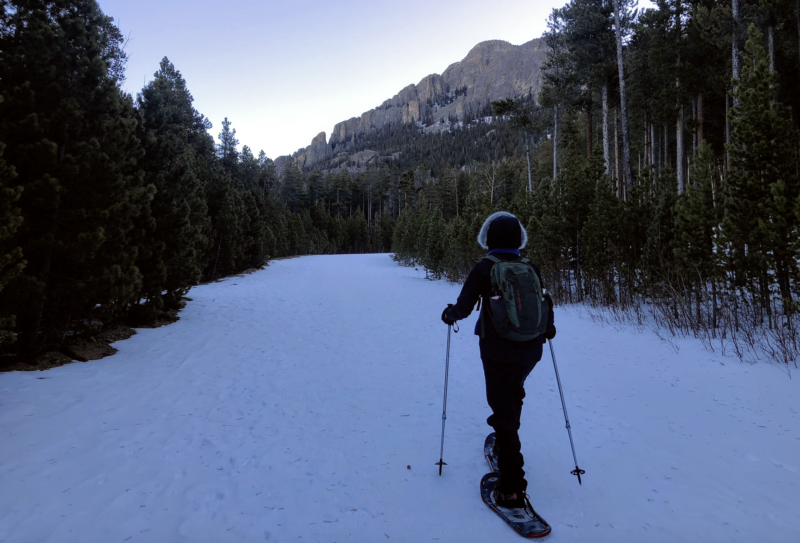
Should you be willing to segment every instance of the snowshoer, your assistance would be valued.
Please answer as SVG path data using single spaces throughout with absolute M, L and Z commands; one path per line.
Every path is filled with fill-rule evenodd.
M 523 467 L 524 463 L 518 431 L 525 392 L 524 387 L 525 380 L 541 358 L 545 339 L 552 339 L 556 334 L 551 297 L 543 292 L 539 267 L 520 256 L 519 250 L 527 245 L 527 233 L 517 217 L 507 212 L 493 213 L 485 220 L 477 239 L 481 247 L 488 250 L 488 255 L 479 261 L 471 271 L 455 304 L 449 304 L 442 314 L 442 320 L 449 325 L 469 316 L 478 301 L 481 314 L 475 328 L 475 334 L 480 336 L 479 344 L 485 377 L 487 400 L 493 414 L 486 420 L 496 433 L 495 452 L 497 456 L 500 479 L 493 497 L 498 506 L 508 508 L 525 507 L 527 483 Z

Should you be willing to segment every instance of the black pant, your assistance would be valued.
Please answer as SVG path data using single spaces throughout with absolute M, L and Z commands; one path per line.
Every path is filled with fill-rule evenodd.
M 528 488 L 523 468 L 524 459 L 521 453 L 521 445 L 518 433 L 523 402 L 525 395 L 524 382 L 538 361 L 530 361 L 519 363 L 505 363 L 482 357 L 486 384 L 487 401 L 493 413 L 487 420 L 488 424 L 494 428 L 496 435 L 496 448 L 501 479 L 497 489 L 503 493 L 523 492 Z

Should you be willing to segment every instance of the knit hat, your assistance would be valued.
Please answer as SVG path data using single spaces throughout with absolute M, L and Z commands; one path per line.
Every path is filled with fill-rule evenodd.
M 493 214 L 486 219 L 479 233 L 477 240 L 479 244 L 482 248 L 490 250 L 499 249 L 521 249 L 525 247 L 527 243 L 527 232 L 518 219 L 511 213 L 501 211 Z

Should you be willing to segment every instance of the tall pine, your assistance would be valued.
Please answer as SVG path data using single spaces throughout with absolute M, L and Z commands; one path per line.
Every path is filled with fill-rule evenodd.
M 160 308 L 165 301 L 172 307 L 202 275 L 210 225 L 207 215 L 205 185 L 200 176 L 195 149 L 191 144 L 194 130 L 206 131 L 202 117 L 192 106 L 193 99 L 180 72 L 164 57 L 153 81 L 147 84 L 137 98 L 137 105 L 142 118 L 141 133 L 145 151 L 141 164 L 145 174 L 145 182 L 153 185 L 157 190 L 152 203 L 152 216 L 155 222 L 154 231 L 147 238 L 150 251 L 139 263 L 143 276 L 143 297 L 150 301 L 154 310 Z

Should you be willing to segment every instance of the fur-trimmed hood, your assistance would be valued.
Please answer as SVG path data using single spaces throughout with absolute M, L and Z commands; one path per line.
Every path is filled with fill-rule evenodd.
M 522 249 L 526 246 L 528 238 L 525 228 L 513 214 L 504 211 L 500 211 L 491 215 L 486 219 L 481 228 L 477 238 L 478 244 L 484 249 L 488 249 L 488 240 L 487 242 L 489 227 L 494 220 L 501 217 L 507 217 L 517 219 L 521 230 L 521 236 L 522 242 L 518 249 Z M 515 249 L 512 247 L 506 247 L 509 249 Z

